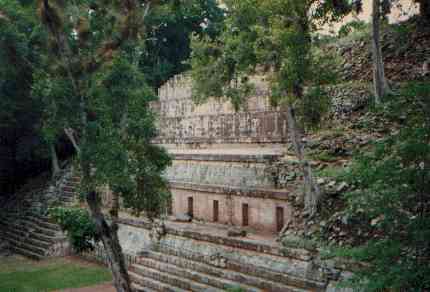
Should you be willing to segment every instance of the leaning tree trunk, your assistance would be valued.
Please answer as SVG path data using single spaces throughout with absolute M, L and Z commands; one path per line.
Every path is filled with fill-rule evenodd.
M 51 156 L 52 178 L 56 177 L 57 175 L 60 171 L 59 162 L 55 147 L 54 142 L 50 142 L 49 145 Z
M 383 60 L 381 45 L 380 36 L 380 23 L 381 13 L 380 4 L 380 0 L 373 0 L 372 13 L 372 44 L 373 66 L 373 78 L 375 101 L 376 104 L 380 104 L 383 97 L 385 95 L 389 92 L 389 87 L 385 77 L 384 65 Z
M 88 123 L 86 115 L 86 99 L 81 95 L 80 112 L 82 127 L 82 135 L 80 149 L 79 147 L 80 164 L 82 171 L 82 177 L 83 185 L 87 187 L 90 186 L 86 191 L 86 201 L 90 210 L 91 216 L 95 224 L 97 234 L 102 242 L 106 256 L 107 261 L 113 277 L 114 286 L 118 292 L 132 292 L 130 280 L 122 250 L 117 233 L 118 229 L 118 223 L 117 221 L 119 205 L 119 198 L 117 193 L 114 194 L 113 219 L 109 226 L 101 209 L 101 201 L 98 194 L 91 183 L 92 178 L 90 161 L 86 147 L 87 142 L 93 137 L 88 128 Z
M 91 216 L 95 224 L 97 233 L 102 241 L 108 264 L 112 274 L 114 285 L 117 291 L 118 292 L 132 292 L 130 281 L 124 257 L 117 233 L 118 229 L 117 219 L 119 206 L 119 199 L 118 194 L 114 194 L 116 200 L 114 200 L 114 209 L 113 220 L 109 226 L 101 209 L 101 201 L 98 194 L 92 186 L 87 191 L 86 201 L 90 210 Z M 81 120 L 83 127 L 80 152 L 80 161 L 83 177 L 82 177 L 84 186 L 91 186 L 91 167 L 85 145 L 90 137 L 92 136 L 88 129 L 85 107 L 85 98 L 81 95 L 81 103 L 80 107 L 81 111 Z
M 309 161 L 305 158 L 301 134 L 298 128 L 297 123 L 292 105 L 287 105 L 286 111 L 287 115 L 288 128 L 289 132 L 290 139 L 297 157 L 303 174 L 304 180 L 304 194 L 303 199 L 305 210 L 309 215 L 311 217 L 315 215 L 317 211 L 319 200 L 321 195 L 320 190 L 318 185 L 315 181 L 311 167 Z
M 96 191 L 90 191 L 87 195 L 87 202 L 93 219 L 95 223 L 97 232 L 99 235 L 104 247 L 107 257 L 109 267 L 112 273 L 115 287 L 118 292 L 132 292 L 130 281 L 118 236 L 117 234 L 118 226 L 116 220 L 113 220 L 112 224 L 109 226 L 101 210 L 98 195 Z

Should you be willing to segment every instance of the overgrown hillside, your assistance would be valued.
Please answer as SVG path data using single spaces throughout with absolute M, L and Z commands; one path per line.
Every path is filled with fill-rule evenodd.
M 430 245 L 428 240 L 430 233 L 430 186 L 429 182 L 430 78 L 428 63 L 430 59 L 430 37 L 428 29 L 417 28 L 414 21 L 386 27 L 384 31 L 383 52 L 385 56 L 387 74 L 393 93 L 385 97 L 383 105 L 375 105 L 372 96 L 372 74 L 369 30 L 365 27 L 329 44 L 329 48 L 340 53 L 342 61 L 339 66 L 342 81 L 327 91 L 331 97 L 329 110 L 317 130 L 309 130 L 305 138 L 307 155 L 316 169 L 317 181 L 323 192 L 317 216 L 310 218 L 305 214 L 296 213 L 296 226 L 291 225 L 283 235 L 286 246 L 310 239 L 317 242 L 319 246 L 329 246 L 330 256 L 342 256 L 358 261 L 371 263 L 367 269 L 355 270 L 356 275 L 351 281 L 361 288 L 363 278 L 372 283 L 366 289 L 375 290 L 392 285 L 396 287 L 429 287 L 428 269 Z
M 418 19 L 414 18 L 405 22 L 391 25 L 385 24 L 381 35 L 382 47 L 382 51 L 385 63 L 385 72 L 387 79 L 393 82 L 420 81 L 430 81 L 430 71 L 429 67 L 430 59 L 430 31 L 428 27 L 421 24 Z M 351 81 L 372 82 L 373 77 L 372 74 L 371 31 L 370 25 L 361 23 L 346 31 L 340 39 L 333 40 L 328 46 L 329 49 L 337 52 L 341 57 L 340 75 L 342 80 L 347 82 Z

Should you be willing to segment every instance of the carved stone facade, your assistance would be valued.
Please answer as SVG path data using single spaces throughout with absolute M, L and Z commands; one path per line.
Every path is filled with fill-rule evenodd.
M 263 79 L 253 78 L 255 89 L 254 95 L 249 97 L 243 109 L 236 112 L 230 102 L 222 99 L 213 99 L 201 105 L 197 105 L 192 101 L 191 80 L 185 76 L 176 76 L 159 89 L 159 102 L 153 105 L 158 113 L 158 123 L 159 135 L 154 142 L 166 147 L 174 159 L 172 165 L 165 174 L 170 183 L 173 200 L 172 211 L 174 216 L 191 215 L 194 219 L 221 224 L 245 227 L 263 233 L 276 233 L 291 219 L 292 211 L 290 204 L 289 190 L 280 184 L 272 166 L 281 160 L 287 139 L 287 124 L 285 114 L 270 105 L 268 98 L 268 89 Z
M 286 115 L 271 106 L 267 97 L 268 89 L 263 80 L 255 79 L 255 95 L 248 98 L 243 110 L 235 111 L 231 103 L 222 99 L 211 100 L 201 105 L 196 105 L 192 100 L 191 81 L 188 77 L 176 76 L 159 89 L 159 104 L 156 106 L 160 116 L 159 123 L 159 135 L 156 141 L 163 144 L 181 144 L 188 145 L 196 143 L 218 144 L 229 143 L 237 144 L 258 143 L 282 143 L 287 139 Z

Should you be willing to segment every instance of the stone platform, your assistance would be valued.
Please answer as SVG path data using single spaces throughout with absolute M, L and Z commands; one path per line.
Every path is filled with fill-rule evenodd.
M 130 266 L 130 275 L 138 291 L 143 291 L 147 288 L 157 291 L 224 291 L 228 288 L 240 287 L 246 291 L 325 291 L 326 281 L 320 274 L 317 267 L 312 264 L 312 252 L 302 249 L 289 250 L 287 257 L 283 253 L 281 247 L 274 236 L 251 233 L 244 237 L 230 237 L 226 234 L 231 227 L 217 224 L 185 223 L 165 221 L 161 234 L 155 235 L 153 225 L 146 220 L 123 215 L 120 220 L 119 236 L 124 252 L 129 255 L 133 253 L 136 259 Z

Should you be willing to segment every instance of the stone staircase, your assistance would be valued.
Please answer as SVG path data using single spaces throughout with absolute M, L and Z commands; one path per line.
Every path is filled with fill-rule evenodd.
M 321 291 L 325 290 L 325 283 L 281 273 L 264 270 L 255 269 L 252 265 L 247 265 L 235 263 L 229 263 L 225 265 L 218 266 L 208 263 L 204 256 L 199 256 L 194 253 L 167 247 L 159 247 L 158 251 L 151 250 L 144 253 L 129 269 L 129 273 L 136 291 L 172 291 L 176 292 L 185 291 L 225 291 L 230 288 L 239 288 L 243 291 L 255 292 L 260 291 L 288 292 Z
M 58 225 L 50 222 L 49 218 L 44 216 L 34 214 L 30 212 L 26 214 L 17 214 L 2 222 L 2 233 L 0 236 L 9 243 L 9 248 L 12 252 L 23 255 L 32 259 L 39 260 L 48 256 L 61 256 L 66 252 L 67 246 L 67 240 Z
M 53 223 L 51 219 L 47 216 L 48 208 L 53 205 L 60 206 L 69 206 L 75 203 L 76 198 L 75 194 L 80 181 L 79 177 L 73 175 L 73 169 L 69 167 L 65 169 L 50 183 L 46 180 L 44 182 L 30 183 L 25 186 L 15 195 L 17 199 L 2 207 L 3 210 L 0 215 L 0 239 L 8 243 L 9 250 L 15 253 L 37 260 L 51 256 L 63 256 L 67 254 L 69 249 L 67 240 L 59 225 Z

